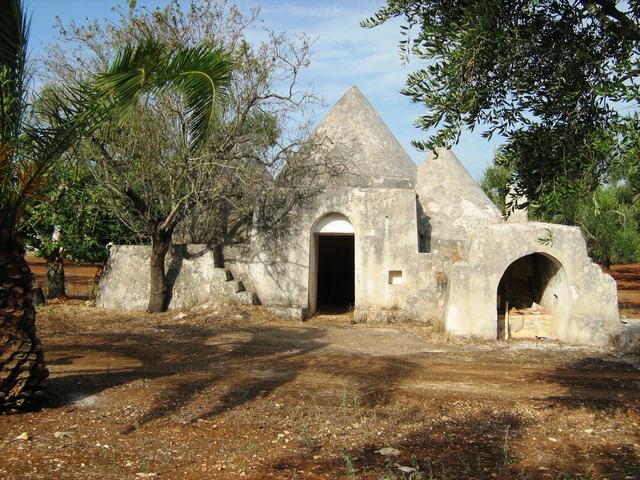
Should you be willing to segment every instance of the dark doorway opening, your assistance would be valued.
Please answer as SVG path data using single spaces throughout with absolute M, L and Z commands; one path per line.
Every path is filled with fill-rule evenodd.
M 539 254 L 532 254 L 521 258 L 511 264 L 504 273 L 498 287 L 498 294 L 502 301 L 498 306 L 503 312 L 506 301 L 511 307 L 522 308 L 530 307 L 534 302 L 538 304 L 542 302 L 542 298 L 549 282 L 555 275 L 559 269 L 559 265 L 555 265 L 549 258 Z
M 355 278 L 354 235 L 318 235 L 317 285 L 317 309 L 319 313 L 343 313 L 349 311 L 354 305 Z
M 498 338 L 518 337 L 525 338 L 553 336 L 553 316 L 559 310 L 558 305 L 559 301 L 564 301 L 564 278 L 562 274 L 560 263 L 545 255 L 536 253 L 525 256 L 512 263 L 505 271 L 499 283 L 497 291 L 497 301 L 498 319 L 497 332 Z

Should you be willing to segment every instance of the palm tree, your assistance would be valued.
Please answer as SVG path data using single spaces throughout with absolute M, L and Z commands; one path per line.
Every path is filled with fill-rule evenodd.
M 48 375 L 41 344 L 36 335 L 35 312 L 33 304 L 32 275 L 24 257 L 24 249 L 16 231 L 25 200 L 38 194 L 48 173 L 78 139 L 96 129 L 102 121 L 115 115 L 120 121 L 126 121 L 141 96 L 170 88 L 179 89 L 190 112 L 190 138 L 195 149 L 214 128 L 217 109 L 230 78 L 231 61 L 224 52 L 203 45 L 171 51 L 151 38 L 133 46 L 124 47 L 109 70 L 93 79 L 91 83 L 69 89 L 56 110 L 44 116 L 35 114 L 29 102 L 29 73 L 27 67 L 27 45 L 29 25 L 21 0 L 0 0 L 0 409 L 18 409 L 34 404 L 43 394 L 44 382 Z

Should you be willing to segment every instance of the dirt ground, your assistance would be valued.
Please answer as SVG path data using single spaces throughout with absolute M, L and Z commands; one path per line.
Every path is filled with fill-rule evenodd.
M 90 263 L 74 263 L 68 260 L 64 260 L 65 280 L 65 288 L 67 296 L 74 298 L 84 298 L 94 296 L 95 287 L 101 271 L 101 265 Z M 46 261 L 43 257 L 27 256 L 28 263 L 38 285 L 46 292 L 48 284 L 47 279 L 47 270 Z
M 640 358 L 619 356 L 610 351 L 577 348 L 539 342 L 473 344 L 444 339 L 434 328 L 423 325 L 352 325 L 348 316 L 316 318 L 306 323 L 277 321 L 258 307 L 213 307 L 156 315 L 98 310 L 82 301 L 76 300 L 49 304 L 38 311 L 38 330 L 45 346 L 50 372 L 50 403 L 38 412 L 0 416 L 0 478 L 47 479 L 122 479 L 153 478 L 180 479 L 474 479 L 479 478 L 640 479 Z

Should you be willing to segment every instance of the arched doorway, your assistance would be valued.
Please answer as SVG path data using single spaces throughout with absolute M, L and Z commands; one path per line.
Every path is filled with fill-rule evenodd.
M 337 213 L 330 213 L 319 219 L 312 228 L 310 270 L 309 307 L 310 313 L 338 314 L 349 311 L 355 303 L 355 239 L 353 226 L 344 215 Z
M 538 338 L 545 337 L 556 338 L 559 325 L 566 319 L 569 311 L 569 293 L 566 273 L 560 262 L 549 255 L 541 253 L 534 253 L 522 257 L 511 263 L 504 272 L 497 287 L 497 339 L 522 338 Z

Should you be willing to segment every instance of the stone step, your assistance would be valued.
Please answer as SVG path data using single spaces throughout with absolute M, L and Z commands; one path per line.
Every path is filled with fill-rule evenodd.
M 295 320 L 302 321 L 307 319 L 308 315 L 307 307 L 305 308 L 294 306 L 288 306 L 272 305 L 265 308 L 276 316 L 282 319 L 289 320 Z
M 214 269 L 211 288 L 214 296 L 219 297 L 237 302 L 241 304 L 254 305 L 260 304 L 259 303 L 258 297 L 252 292 L 247 291 L 243 282 L 239 280 L 235 280 L 230 270 L 219 268 Z
M 225 282 L 233 280 L 233 276 L 230 270 L 222 268 L 214 268 L 212 272 L 212 280 L 214 281 Z
M 241 304 L 248 305 L 257 305 L 260 303 L 258 299 L 257 295 L 252 292 L 246 291 L 242 291 L 231 294 L 228 298 L 232 299 Z
M 246 290 L 242 281 L 236 280 L 231 280 L 215 285 L 215 288 L 221 293 L 227 295 L 231 295 L 237 293 L 243 292 Z

